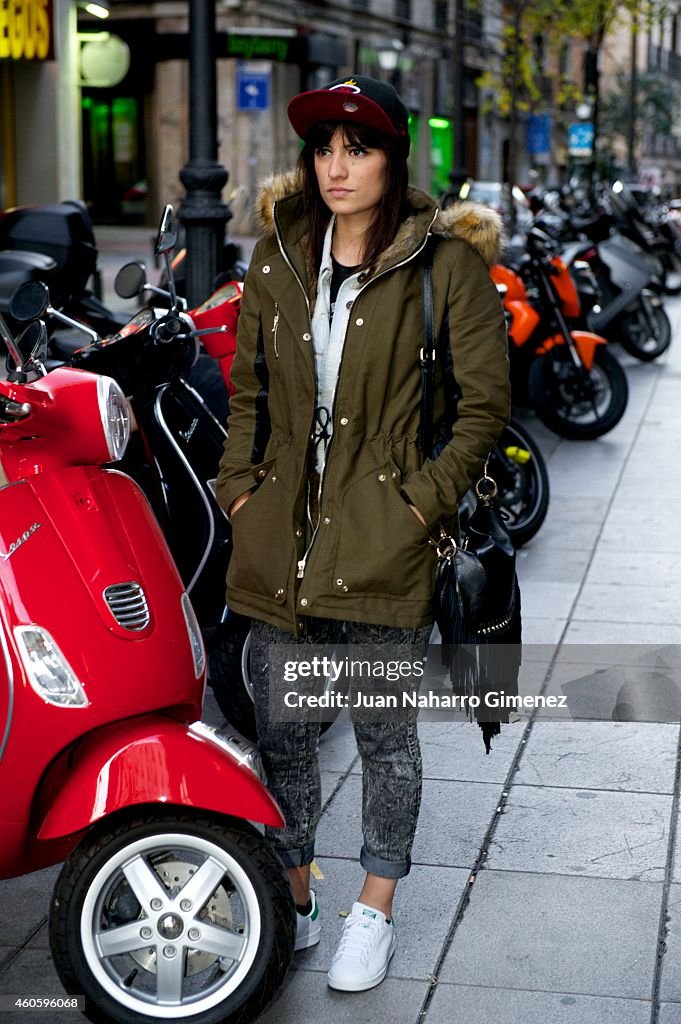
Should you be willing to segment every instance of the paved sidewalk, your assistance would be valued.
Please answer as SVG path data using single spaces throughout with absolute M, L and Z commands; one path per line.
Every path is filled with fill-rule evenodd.
M 359 890 L 361 771 L 350 726 L 338 722 L 319 743 L 326 803 L 317 843 L 318 893 L 323 925 L 321 945 L 298 956 L 278 1001 L 262 1019 L 264 1024 L 373 1021 L 400 1024 L 545 1024 L 681 1024 L 681 845 L 678 841 L 680 725 L 554 720 L 528 714 L 505 728 L 487 758 L 477 728 L 466 723 L 423 723 L 424 798 L 411 875 L 400 884 L 395 914 L 398 944 L 386 981 L 370 993 L 352 995 L 329 991 L 325 976 L 346 912 Z M 666 358 L 649 366 L 620 354 L 630 382 L 630 405 L 621 424 L 604 439 L 586 444 L 561 440 L 528 419 L 548 458 L 552 492 L 550 512 L 543 529 L 519 555 L 526 647 L 522 687 L 534 690 L 544 682 L 553 693 L 583 683 L 594 690 L 600 660 L 605 681 L 610 662 L 620 666 L 623 680 L 642 643 L 658 648 L 660 663 L 672 680 L 678 679 L 681 647 L 681 535 L 677 508 L 681 493 L 678 446 L 681 429 L 681 300 L 668 300 L 677 338 Z M 0 993 L 58 994 L 61 990 L 49 958 L 45 922 L 49 896 L 58 868 L 0 884 Z M 3 1015 L 10 1024 L 46 1022 L 45 1015 Z M 218 717 L 214 704 L 208 699 L 206 716 Z

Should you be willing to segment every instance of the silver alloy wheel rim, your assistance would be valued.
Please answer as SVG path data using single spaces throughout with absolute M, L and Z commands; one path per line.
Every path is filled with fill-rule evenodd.
M 243 982 L 253 965 L 260 941 L 262 922 L 259 902 L 251 880 L 236 860 L 217 844 L 198 836 L 169 831 L 153 834 L 120 849 L 98 872 L 87 891 L 80 918 L 80 936 L 85 960 L 96 981 L 114 1001 L 138 1013 L 166 1020 L 202 1014 L 230 997 Z M 110 929 L 100 927 L 105 903 L 125 878 L 145 915 Z M 237 897 L 242 907 L 243 929 L 239 931 L 214 925 L 209 918 L 198 916 L 226 881 L 230 897 Z M 174 895 L 166 888 L 157 872 L 149 865 L 149 858 L 166 852 L 172 854 L 174 865 L 183 853 L 192 867 L 192 858 L 204 858 L 188 880 Z M 214 972 L 203 988 L 184 971 L 189 949 L 212 955 Z M 154 969 L 145 968 L 140 954 L 155 948 Z M 146 985 L 154 981 L 155 993 L 134 987 L 138 974 Z

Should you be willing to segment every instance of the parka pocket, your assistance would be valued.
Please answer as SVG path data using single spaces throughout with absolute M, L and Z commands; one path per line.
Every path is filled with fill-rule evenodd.
M 292 533 L 292 500 L 288 490 L 278 476 L 276 456 L 253 467 L 254 477 L 260 485 L 232 518 L 232 540 L 233 548 L 227 575 L 227 585 L 240 591 L 270 598 L 278 603 L 285 603 L 290 574 L 295 554 L 295 548 Z
M 410 509 L 399 491 L 400 475 L 395 466 L 388 461 L 384 465 L 367 472 L 349 486 L 343 495 L 332 583 L 333 591 L 356 592 L 429 599 L 433 589 L 434 550 L 427 529 Z

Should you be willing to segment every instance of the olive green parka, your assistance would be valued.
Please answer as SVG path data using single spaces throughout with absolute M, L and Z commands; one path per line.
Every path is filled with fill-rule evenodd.
M 317 280 L 296 173 L 274 177 L 262 189 L 258 207 L 264 234 L 256 245 L 245 283 L 232 376 L 235 389 L 217 484 L 218 501 L 225 510 L 246 490 L 257 488 L 232 517 L 233 547 L 227 578 L 227 600 L 232 610 L 300 634 L 306 615 L 411 628 L 431 622 L 435 555 L 430 539 L 441 521 L 456 529 L 457 503 L 478 474 L 510 414 L 510 392 L 506 334 L 502 306 L 487 267 L 498 258 L 502 232 L 498 215 L 483 206 L 463 203 L 441 212 L 432 198 L 414 188 L 408 193 L 411 212 L 357 294 L 350 313 L 333 408 L 333 433 L 323 470 L 318 526 L 313 530 L 308 513 L 309 442 L 314 418 L 316 391 L 311 322 Z M 435 331 L 448 324 L 455 377 L 461 394 L 453 435 L 436 460 L 423 460 L 418 446 L 421 388 L 419 355 L 423 338 L 422 266 L 429 235 L 440 236 L 432 258 Z M 434 419 L 441 415 L 444 403 L 441 370 L 437 368 Z M 409 508 L 404 496 L 424 515 L 426 529 Z

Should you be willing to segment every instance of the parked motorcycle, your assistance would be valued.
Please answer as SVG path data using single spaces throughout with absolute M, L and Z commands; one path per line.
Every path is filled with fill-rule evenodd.
M 572 274 L 579 294 L 581 313 L 589 329 L 602 333 L 611 341 L 618 341 L 629 354 L 643 361 L 652 361 L 665 352 L 671 343 L 671 324 L 658 291 L 649 287 L 653 269 L 645 254 L 632 242 L 623 236 L 612 235 L 596 245 L 592 242 L 571 243 L 561 254 Z
M 672 273 L 662 260 L 668 249 L 655 245 L 653 233 L 635 224 L 617 204 L 617 192 L 609 189 L 610 204 L 606 209 L 604 196 L 596 209 L 566 207 L 565 196 L 560 207 L 550 203 L 551 213 L 541 209 L 536 225 L 562 243 L 561 256 L 570 268 L 578 290 L 581 308 L 579 327 L 585 326 L 613 342 L 619 342 L 629 354 L 644 361 L 655 359 L 668 348 L 671 340 L 671 325 L 663 306 L 661 294 L 671 289 Z M 613 216 L 613 209 L 620 209 L 620 217 Z
M 533 226 L 528 234 L 527 251 L 513 268 L 497 264 L 491 269 L 492 278 L 503 291 L 503 303 L 509 317 L 509 338 L 511 342 L 511 367 L 513 394 L 516 401 L 529 400 L 540 418 L 550 429 L 567 438 L 584 439 L 599 437 L 611 430 L 620 420 L 626 408 L 628 393 L 626 376 L 614 356 L 609 352 L 605 338 L 589 332 L 571 329 L 568 322 L 580 314 L 579 297 L 567 267 L 561 259 L 552 253 L 552 241 L 546 233 Z
M 206 656 L 194 611 L 148 503 L 135 483 L 118 469 L 103 468 L 122 459 L 129 438 L 131 413 L 116 381 L 67 366 L 45 373 L 46 335 L 44 324 L 34 319 L 16 342 L 0 317 L 0 331 L 9 351 L 7 379 L 0 382 L 0 661 L 0 877 L 12 877 L 66 860 L 52 896 L 49 925 L 50 948 L 66 992 L 85 995 L 85 1014 L 95 1022 L 150 1024 L 160 1018 L 213 1024 L 251 1020 L 269 1003 L 285 977 L 294 949 L 295 911 L 286 874 L 275 854 L 251 822 L 283 826 L 282 814 L 258 777 L 256 755 L 248 745 L 200 722 Z M 29 319 L 31 288 L 20 293 L 12 309 L 17 319 Z

